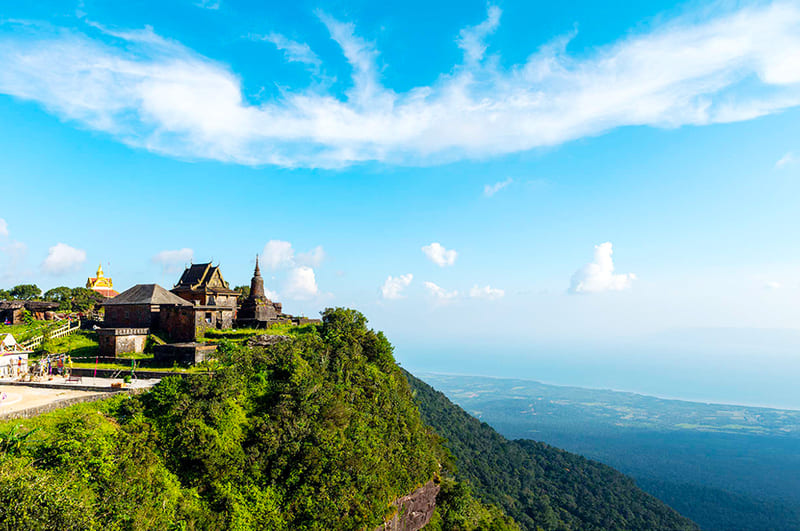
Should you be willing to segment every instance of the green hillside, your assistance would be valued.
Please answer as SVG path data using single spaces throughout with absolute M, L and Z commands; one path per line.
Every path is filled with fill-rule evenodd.
M 430 528 L 443 530 L 478 529 L 514 530 L 518 528 L 498 510 L 477 501 L 465 486 L 447 478 L 440 466 L 447 456 L 437 437 L 423 424 L 403 373 L 394 362 L 391 345 L 382 334 L 368 330 L 364 316 L 354 310 L 326 310 L 323 326 L 291 342 L 264 349 L 251 349 L 231 343 L 220 349 L 220 368 L 213 376 L 167 377 L 149 393 L 75 406 L 24 421 L 12 421 L 0 424 L 0 530 L 140 529 L 179 530 L 342 530 L 373 529 L 396 511 L 390 503 L 434 478 L 442 484 L 441 500 Z
M 601 531 L 616 530 L 635 531 L 694 530 L 698 527 L 658 500 L 639 489 L 631 479 L 607 466 L 538 442 L 523 440 L 508 441 L 488 425 L 479 421 L 454 404 L 443 394 L 407 373 L 424 421 L 447 439 L 446 445 L 453 454 L 458 471 L 456 477 L 469 482 L 481 499 L 501 507 L 525 529 Z

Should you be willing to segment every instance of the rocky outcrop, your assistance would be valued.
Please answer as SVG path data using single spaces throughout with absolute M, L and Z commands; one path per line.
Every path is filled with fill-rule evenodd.
M 269 334 L 265 334 L 250 338 L 247 342 L 247 345 L 253 347 L 265 347 L 274 345 L 283 342 L 290 341 L 293 339 L 288 336 Z
M 432 480 L 408 495 L 395 500 L 393 504 L 397 509 L 395 515 L 382 526 L 374 531 L 418 531 L 428 524 L 433 514 L 435 507 L 436 497 L 440 489 L 439 485 Z

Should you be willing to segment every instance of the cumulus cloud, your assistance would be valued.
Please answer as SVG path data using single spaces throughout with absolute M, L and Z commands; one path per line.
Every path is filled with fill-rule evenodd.
M 429 245 L 424 246 L 421 248 L 424 254 L 434 263 L 440 267 L 452 266 L 454 264 L 457 257 L 457 252 L 454 250 L 448 250 L 440 244 L 436 242 L 434 242 Z
M 493 288 L 488 285 L 484 287 L 480 287 L 476 284 L 470 289 L 469 296 L 472 298 L 476 298 L 487 299 L 491 300 L 498 299 L 504 297 L 505 293 L 504 289 Z
M 86 259 L 86 252 L 63 243 L 57 243 L 56 245 L 49 248 L 47 256 L 41 265 L 43 271 L 50 274 L 58 275 L 74 271 L 84 263 Z
M 569 293 L 595 293 L 609 291 L 619 291 L 628 289 L 636 278 L 635 274 L 614 274 L 614 267 L 612 259 L 613 250 L 611 242 L 606 242 L 595 246 L 594 260 L 577 271 L 572 277 Z
M 413 275 L 409 273 L 395 277 L 389 276 L 381 288 L 381 293 L 383 298 L 389 300 L 394 300 L 404 298 L 403 290 L 410 285 L 413 279 Z
M 441 302 L 448 301 L 452 300 L 458 297 L 458 290 L 448 291 L 432 282 L 426 281 L 424 285 L 430 295 L 436 299 Z
M 324 260 L 327 256 L 322 246 L 317 246 L 308 252 L 296 254 L 291 242 L 279 240 L 269 240 L 264 248 L 261 257 L 261 264 L 265 269 L 275 271 L 296 266 L 303 266 L 318 267 Z
M 303 300 L 307 300 L 319 295 L 319 290 L 316 281 L 314 270 L 310 267 L 304 266 L 298 266 L 289 271 L 284 290 L 285 295 L 292 299 Z
M 299 264 L 308 266 L 317 267 L 325 260 L 326 254 L 322 246 L 318 246 L 306 253 L 298 253 L 296 259 Z
M 243 81 L 228 67 L 148 29 L 113 32 L 94 26 L 83 30 L 22 23 L 0 36 L 0 93 L 35 102 L 62 119 L 106 133 L 127 144 L 169 156 L 226 161 L 249 165 L 338 167 L 369 160 L 397 163 L 430 164 L 473 157 L 494 156 L 563 143 L 625 126 L 673 127 L 742 121 L 800 105 L 800 6 L 789 2 L 759 3 L 656 19 L 657 25 L 643 26 L 613 42 L 571 55 L 566 49 L 572 34 L 542 45 L 521 63 L 505 66 L 498 53 L 487 59 L 487 41 L 500 25 L 501 10 L 490 5 L 485 20 L 460 32 L 456 44 L 464 51 L 461 63 L 447 66 L 432 82 L 399 92 L 381 83 L 378 46 L 359 37 L 354 24 L 340 21 L 322 12 L 319 16 L 351 67 L 350 89 L 342 91 L 338 85 L 312 83 L 310 87 L 293 88 L 277 78 L 283 89 L 274 99 L 261 104 L 250 104 L 243 94 Z M 287 60 L 314 60 L 307 49 L 273 35 L 273 43 L 284 51 Z M 206 8 L 218 3 L 205 0 Z
M 513 182 L 512 177 L 507 179 L 496 183 L 491 185 L 488 184 L 484 186 L 484 196 L 491 197 L 501 190 L 509 185 Z
M 289 62 L 298 62 L 314 66 L 318 66 L 322 63 L 319 58 L 311 49 L 307 44 L 298 42 L 290 39 L 278 33 L 270 33 L 266 35 L 251 35 L 250 38 L 254 40 L 261 40 L 272 43 L 278 50 L 283 52 L 285 59 Z
M 0 219 L 0 236 L 4 237 L 8 237 L 9 236 L 8 225 L 5 219 L 1 218 Z
M 794 163 L 796 160 L 794 155 L 792 152 L 788 152 L 776 162 L 775 167 L 779 169 L 787 165 Z
M 151 262 L 152 262 L 161 266 L 164 273 L 173 273 L 179 271 L 188 263 L 192 261 L 194 253 L 191 248 L 184 248 L 176 250 L 165 250 L 158 253 L 151 258 Z
M 290 242 L 278 240 L 269 240 L 264 248 L 260 260 L 261 266 L 268 270 L 277 270 L 294 265 L 294 251 Z

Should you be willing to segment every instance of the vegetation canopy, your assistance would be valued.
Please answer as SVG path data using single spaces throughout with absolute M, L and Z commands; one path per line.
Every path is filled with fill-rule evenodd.
M 61 410 L 23 422 L 0 424 L 0 440 L 13 440 L 0 454 L 0 529 L 291 529 L 295 530 L 374 529 L 397 510 L 391 502 L 440 475 L 440 464 L 448 459 L 439 439 L 422 421 L 404 375 L 394 362 L 391 345 L 383 335 L 367 328 L 364 316 L 354 310 L 332 309 L 325 311 L 322 325 L 285 343 L 259 350 L 224 341 L 220 349 L 220 364 L 215 374 L 165 378 L 151 392 L 136 396 L 127 395 Z M 443 486 L 445 500 L 433 524 L 441 529 L 516 529 L 498 509 L 482 505 L 465 489 L 449 479 Z

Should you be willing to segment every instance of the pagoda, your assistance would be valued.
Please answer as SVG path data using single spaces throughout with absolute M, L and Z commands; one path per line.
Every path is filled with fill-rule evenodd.
M 265 327 L 268 323 L 276 321 L 282 317 L 282 307 L 281 303 L 275 303 L 266 297 L 263 279 L 261 274 L 257 255 L 254 275 L 251 281 L 251 287 L 249 296 L 242 303 L 238 313 L 238 322 L 239 326 L 247 326 L 255 328 L 261 327 Z
M 113 289 L 113 282 L 111 278 L 104 276 L 101 263 L 99 264 L 96 277 L 89 277 L 86 284 L 86 288 L 91 289 L 102 295 L 104 297 L 108 299 L 116 297 L 119 293 Z

